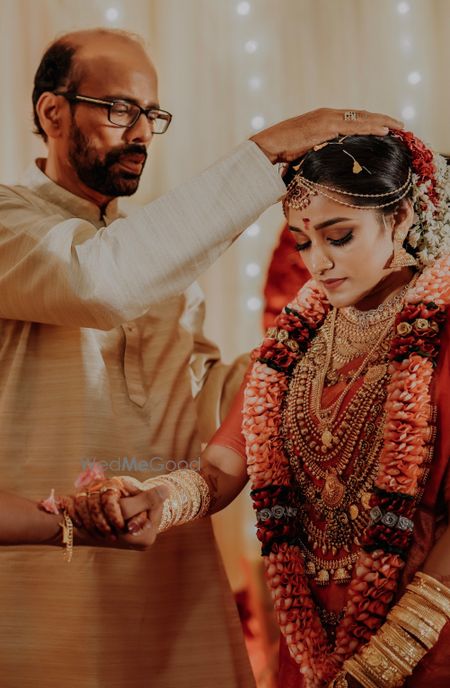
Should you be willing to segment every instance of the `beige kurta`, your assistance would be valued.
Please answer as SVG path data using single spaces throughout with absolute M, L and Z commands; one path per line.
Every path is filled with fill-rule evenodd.
M 34 165 L 21 187 L 0 187 L 0 418 L 1 489 L 37 499 L 48 494 L 50 488 L 67 493 L 86 460 L 108 461 L 115 473 L 130 473 L 141 479 L 164 471 L 164 460 L 194 459 L 200 450 L 193 387 L 200 388 L 209 370 L 217 369 L 217 351 L 202 336 L 202 299 L 195 285 L 182 292 L 261 211 L 280 197 L 284 187 L 276 172 L 254 144 L 247 142 L 198 178 L 120 220 L 113 202 L 102 219 L 97 208 L 56 186 Z M 164 533 L 149 552 L 77 547 L 71 565 L 64 563 L 60 548 L 43 546 L 0 547 L 0 685 L 4 688 L 183 688 L 253 686 L 231 595 L 215 547 L 209 519 Z M 141 461 L 140 472 L 129 471 L 133 460 Z

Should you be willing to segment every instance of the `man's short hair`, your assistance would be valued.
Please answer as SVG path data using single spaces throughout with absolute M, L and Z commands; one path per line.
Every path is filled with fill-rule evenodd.
M 41 94 L 47 91 L 52 92 L 60 90 L 71 93 L 75 93 L 81 80 L 82 71 L 77 69 L 75 55 L 82 43 L 81 38 L 91 35 L 109 34 L 136 43 L 145 49 L 145 44 L 142 38 L 137 34 L 119 29 L 98 28 L 78 31 L 63 35 L 51 44 L 47 49 L 42 58 L 35 75 L 32 97 L 35 133 L 41 136 L 47 142 L 47 136 L 40 123 L 36 107 Z
M 72 79 L 73 67 L 73 59 L 77 49 L 76 45 L 62 38 L 51 44 L 44 54 L 36 72 L 34 80 L 34 86 L 32 94 L 33 114 L 35 129 L 35 133 L 39 135 L 47 142 L 47 136 L 40 123 L 37 111 L 37 103 L 42 93 L 48 91 L 53 92 L 60 89 L 67 91 L 75 91 L 77 86 L 76 82 Z

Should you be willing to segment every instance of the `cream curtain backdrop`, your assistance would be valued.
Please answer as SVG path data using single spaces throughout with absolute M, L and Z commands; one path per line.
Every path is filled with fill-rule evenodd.
M 1 59 L 0 140 L 0 181 L 10 183 L 16 178 L 32 158 L 44 149 L 32 133 L 30 98 L 33 75 L 44 48 L 59 32 L 96 26 L 115 26 L 140 33 L 146 41 L 160 74 L 160 105 L 175 114 L 169 133 L 153 142 L 148 167 L 134 202 L 148 201 L 207 166 L 261 126 L 322 106 L 348 107 L 384 111 L 405 119 L 406 124 L 437 149 L 450 152 L 448 68 L 450 61 L 450 0 L 248 0 L 59 0 L 0 0 Z M 265 271 L 282 222 L 281 208 L 274 207 L 238 241 L 201 280 L 207 299 L 207 333 L 220 344 L 226 361 L 257 344 L 261 335 L 261 292 Z M 239 501 L 231 516 L 222 521 L 221 529 L 225 531 L 244 508 Z M 222 538 L 226 550 L 236 552 L 236 531 L 232 528 L 233 538 Z M 251 517 L 242 538 L 248 543 L 255 542 Z M 238 568 L 229 568 L 235 586 L 239 584 Z

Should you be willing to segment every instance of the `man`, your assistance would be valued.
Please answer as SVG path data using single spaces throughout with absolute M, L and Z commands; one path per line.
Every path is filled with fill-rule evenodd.
M 92 688 L 210 688 L 218 680 L 222 688 L 253 685 L 234 608 L 214 546 L 209 519 L 162 535 L 151 550 L 116 549 L 115 545 L 133 547 L 132 535 L 115 544 L 101 540 L 78 548 L 69 566 L 53 544 L 60 541 L 59 518 L 38 512 L 36 501 L 54 487 L 61 493 L 71 492 L 73 480 L 87 460 L 105 461 L 109 467 L 123 457 L 143 462 L 149 472 L 166 472 L 167 468 L 157 457 L 193 460 L 200 450 L 192 383 L 201 389 L 216 369 L 217 355 L 202 336 L 201 300 L 190 284 L 265 208 L 283 196 L 284 185 L 271 163 L 294 159 L 311 146 L 338 133 L 384 133 L 399 122 L 380 115 L 365 115 L 354 122 L 341 111 L 320 111 L 287 121 L 258 134 L 195 179 L 125 218 L 118 212 L 116 198 L 136 191 L 152 137 L 169 123 L 170 115 L 159 108 L 156 73 L 139 40 L 117 31 L 96 30 L 67 34 L 49 47 L 37 72 L 33 97 L 36 125 L 48 146 L 48 159 L 36 161 L 18 187 L 0 187 L 0 309 L 1 325 L 0 448 L 2 459 L 2 487 L 0 535 L 2 610 L 0 625 L 1 688 L 34 686 Z

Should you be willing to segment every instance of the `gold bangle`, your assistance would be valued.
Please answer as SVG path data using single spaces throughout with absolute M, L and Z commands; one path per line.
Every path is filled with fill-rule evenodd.
M 62 514 L 63 520 L 59 525 L 62 529 L 62 544 L 64 548 L 64 557 L 67 562 L 70 563 L 72 559 L 73 553 L 73 523 L 67 511 L 65 509 Z
M 432 599 L 431 594 L 429 598 L 423 595 L 423 591 L 419 592 L 416 588 L 412 588 L 407 591 L 403 597 L 407 599 L 409 603 L 411 603 L 418 607 L 420 607 L 427 616 L 431 613 L 436 620 L 444 625 L 447 621 L 447 615 L 444 608 L 440 604 L 440 600 L 436 601 Z M 443 602 L 446 602 L 445 598 L 441 598 Z M 449 606 L 449 612 L 450 610 L 450 604 Z
M 395 647 L 397 651 L 400 655 L 409 665 L 413 669 L 416 665 L 423 657 L 427 651 L 414 637 L 400 626 L 390 621 L 386 621 L 379 631 L 380 636 L 385 640 L 389 647 Z
M 407 590 L 426 601 L 435 609 L 445 614 L 447 618 L 450 618 L 450 601 L 447 596 L 442 594 L 438 590 L 427 585 L 418 585 L 415 581 L 407 586 Z
M 422 621 L 408 610 L 402 608 L 397 605 L 391 610 L 387 616 L 387 620 L 391 620 L 398 623 L 402 627 L 423 643 L 427 649 L 431 649 L 434 646 L 438 639 L 438 634 L 427 624 Z
M 450 601 L 450 588 L 446 585 L 428 574 L 418 571 L 415 576 L 412 583 L 420 587 L 425 586 L 430 588 L 440 594 L 444 596 Z
M 349 688 L 348 685 L 348 681 L 347 681 L 345 672 L 340 672 L 339 674 L 335 676 L 333 680 L 329 683 L 328 688 Z
M 426 607 L 422 604 L 413 599 L 411 593 L 406 593 L 398 602 L 397 604 L 404 609 L 408 610 L 422 621 L 432 628 L 438 635 L 446 623 L 446 617 L 436 611 Z
M 158 531 L 161 533 L 176 525 L 181 525 L 205 516 L 208 512 L 210 503 L 210 491 L 208 485 L 204 479 L 197 471 L 190 469 L 181 469 L 172 473 L 147 480 L 144 484 L 148 490 L 152 485 L 165 485 L 168 489 L 169 495 L 164 502 L 162 516 Z
M 383 651 L 374 643 L 372 643 L 373 637 L 367 646 L 365 645 L 357 658 L 367 672 L 370 673 L 376 683 L 387 688 L 395 688 L 402 685 L 408 673 L 402 671 L 394 664 L 388 658 Z
M 345 671 L 349 674 L 359 682 L 363 688 L 379 688 L 378 684 L 373 681 L 371 677 L 370 677 L 365 674 L 363 669 L 360 665 L 356 660 L 356 657 L 353 657 L 345 661 L 344 666 Z

